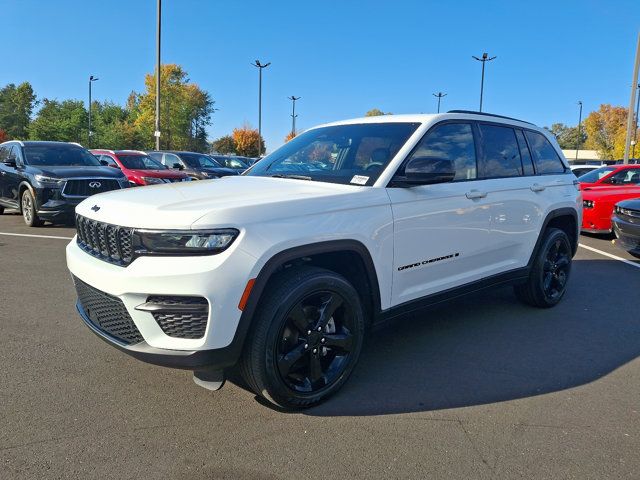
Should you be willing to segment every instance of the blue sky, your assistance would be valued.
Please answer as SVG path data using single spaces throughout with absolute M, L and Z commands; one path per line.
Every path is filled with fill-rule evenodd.
M 212 94 L 219 109 L 208 132 L 213 139 L 248 121 L 257 128 L 257 69 L 249 64 L 256 59 L 273 62 L 263 75 L 263 133 L 269 150 L 281 144 L 290 127 L 290 95 L 302 96 L 297 106 L 299 130 L 328 121 L 361 116 L 372 107 L 395 113 L 434 112 L 437 105 L 433 92 L 444 91 L 443 109 L 478 109 L 480 64 L 470 58 L 485 51 L 498 58 L 487 65 L 484 110 L 529 120 L 543 126 L 554 122 L 577 123 L 577 100 L 583 100 L 586 114 L 604 102 L 627 106 L 635 45 L 640 24 L 640 5 L 637 1 L 474 1 L 436 2 L 407 0 L 381 1 L 371 0 L 273 1 L 163 0 L 163 63 L 181 63 L 193 81 Z M 101 78 L 94 86 L 94 98 L 124 103 L 131 90 L 143 91 L 145 73 L 154 70 L 155 0 L 102 1 L 60 0 L 0 0 L 5 47 L 4 64 L 0 72 L 0 85 L 30 80 L 40 98 L 87 98 L 87 76 L 93 74 Z

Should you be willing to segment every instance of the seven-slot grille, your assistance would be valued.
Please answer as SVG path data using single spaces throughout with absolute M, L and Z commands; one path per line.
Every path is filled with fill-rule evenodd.
M 132 243 L 133 229 L 114 225 L 89 219 L 76 213 L 77 244 L 86 252 L 105 261 L 121 266 L 128 265 L 132 260 Z
M 129 314 L 123 302 L 118 298 L 101 291 L 87 284 L 75 277 L 73 277 L 77 292 L 79 304 L 88 320 L 92 323 L 94 327 L 121 342 L 128 345 L 142 342 L 143 338 Z
M 71 179 L 67 180 L 62 193 L 64 196 L 87 197 L 95 194 L 109 191 L 119 189 L 120 185 L 118 181 L 114 179 Z

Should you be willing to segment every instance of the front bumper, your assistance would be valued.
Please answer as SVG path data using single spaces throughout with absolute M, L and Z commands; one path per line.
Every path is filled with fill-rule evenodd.
M 94 333 L 111 345 L 141 360 L 154 364 L 178 368 L 195 369 L 204 366 L 224 367 L 235 363 L 239 357 L 244 336 L 237 333 L 242 313 L 237 307 L 256 259 L 237 247 L 237 242 L 226 251 L 217 255 L 198 257 L 139 257 L 126 267 L 110 264 L 88 254 L 81 249 L 74 239 L 67 247 L 67 264 L 73 276 L 95 289 L 116 298 L 120 301 L 139 332 L 142 341 L 125 344 L 97 327 L 83 310 L 81 304 L 76 305 L 81 317 Z M 209 317 L 203 338 L 178 338 L 167 335 L 150 312 L 137 309 L 152 296 L 172 296 L 196 296 L 205 298 L 209 304 Z
M 636 255 L 640 254 L 640 218 L 637 222 L 631 222 L 614 215 L 612 219 L 613 230 L 616 236 L 616 245 L 623 249 Z

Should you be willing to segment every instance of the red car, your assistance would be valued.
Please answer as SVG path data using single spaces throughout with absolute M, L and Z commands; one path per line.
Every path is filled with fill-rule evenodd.
M 595 188 L 614 187 L 630 185 L 640 185 L 640 164 L 634 165 L 618 165 L 604 166 L 586 173 L 578 178 L 582 191 L 591 188 Z
M 615 204 L 623 200 L 636 198 L 640 198 L 640 185 L 627 185 L 625 186 L 609 186 L 609 188 L 583 188 L 583 212 L 582 231 L 590 233 L 607 234 L 612 232 L 612 216 Z
M 132 186 L 137 186 L 186 181 L 192 180 L 187 174 L 174 169 L 170 169 L 153 159 L 144 152 L 131 150 L 122 150 L 116 151 L 100 149 L 94 149 L 89 151 L 104 164 L 121 170 L 127 177 Z

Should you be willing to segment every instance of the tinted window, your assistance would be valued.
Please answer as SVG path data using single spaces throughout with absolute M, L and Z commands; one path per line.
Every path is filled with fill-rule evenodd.
M 164 155 L 160 152 L 149 152 L 148 155 L 155 160 L 161 163 L 164 163 L 163 156 Z
M 586 183 L 594 183 L 598 181 L 615 170 L 615 167 L 603 167 L 593 170 L 585 174 L 580 177 L 580 181 Z
M 323 127 L 310 130 L 294 138 L 275 151 L 258 162 L 245 174 L 253 176 L 301 176 L 308 180 L 345 184 L 372 185 L 399 149 L 416 130 L 420 123 L 409 123 L 390 122 L 386 123 L 373 123 L 338 125 Z
M 468 180 L 476 178 L 476 157 L 474 139 L 471 125 L 464 123 L 449 123 L 437 126 L 428 132 L 415 149 L 410 158 L 423 157 L 430 159 L 435 163 L 441 160 L 448 160 L 453 161 L 456 173 L 453 180 Z
M 606 179 L 601 183 L 608 184 L 625 185 L 636 184 L 640 184 L 640 169 L 623 169 Z
M 219 168 L 222 166 L 216 161 L 212 158 L 206 155 L 194 153 L 182 153 L 178 156 L 191 168 Z
M 118 154 L 118 158 L 125 168 L 129 169 L 150 170 L 162 170 L 166 167 L 149 156 L 145 155 L 136 155 Z
M 76 146 L 62 144 L 58 145 L 25 145 L 24 150 L 26 163 L 30 165 L 45 166 L 100 166 L 98 159 L 84 149 Z
M 516 139 L 515 132 L 512 128 L 499 126 L 479 124 L 478 126 L 480 135 L 481 157 L 479 163 L 480 176 L 484 178 L 510 177 L 522 175 L 522 166 L 520 158 L 519 146 Z
M 97 155 L 97 158 L 101 161 L 103 161 L 107 163 L 107 165 L 112 166 L 118 166 L 113 158 L 112 158 L 108 155 Z
M 536 132 L 526 131 L 526 136 L 533 155 L 537 174 L 545 174 L 564 173 L 565 168 L 559 156 L 554 148 L 544 135 Z
M 534 172 L 533 162 L 524 134 L 521 130 L 516 130 L 516 136 L 518 143 L 524 171 L 524 175 L 532 175 L 536 172 Z

